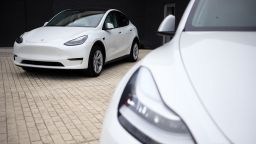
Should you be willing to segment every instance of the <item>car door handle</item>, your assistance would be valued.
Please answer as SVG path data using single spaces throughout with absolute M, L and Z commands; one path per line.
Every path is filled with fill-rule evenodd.
M 120 35 L 122 32 L 119 32 Z

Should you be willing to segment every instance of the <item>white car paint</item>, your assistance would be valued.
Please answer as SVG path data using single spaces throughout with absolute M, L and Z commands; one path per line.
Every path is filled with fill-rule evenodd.
M 256 143 L 256 131 L 255 127 L 256 115 L 255 110 L 256 92 L 255 87 L 256 83 L 255 74 L 256 32 L 236 31 L 191 31 L 183 31 L 187 20 L 195 0 L 191 0 L 183 16 L 178 28 L 172 41 L 155 50 L 149 54 L 126 74 L 116 89 L 106 115 L 101 136 L 101 144 L 142 143 L 133 135 L 137 134 L 128 132 L 122 125 L 118 119 L 119 107 L 120 101 L 128 82 L 135 74 L 138 69 L 145 68 L 150 71 L 155 83 L 165 108 L 161 108 L 153 102 L 146 101 L 141 98 L 149 108 L 166 117 L 173 115 L 173 112 L 181 118 L 186 125 L 190 132 L 191 136 L 190 140 L 185 137 L 175 137 L 177 134 L 167 132 L 163 133 L 156 127 L 136 115 L 131 115 L 127 112 L 126 118 L 133 126 L 141 131 L 147 136 L 161 143 L 190 143 L 213 144 L 229 144 L 233 143 L 240 144 L 252 144 Z M 163 140 L 165 133 L 169 136 L 167 142 Z M 154 92 L 149 88 L 147 96 Z M 144 80 L 145 87 L 149 87 L 148 83 Z M 136 83 L 135 87 L 141 88 L 140 84 Z
M 43 26 L 30 31 L 26 32 L 22 35 L 23 42 L 19 44 L 16 41 L 14 44 L 14 49 L 13 53 L 15 57 L 14 63 L 18 66 L 25 67 L 44 68 L 55 69 L 87 69 L 89 61 L 89 55 L 93 46 L 96 42 L 100 42 L 104 45 L 105 53 L 105 63 L 120 57 L 126 56 L 130 54 L 133 42 L 138 38 L 138 33 L 136 28 L 129 20 L 129 24 L 126 26 L 107 30 L 103 30 L 104 23 L 106 18 L 108 14 L 115 11 L 120 12 L 117 10 L 112 9 L 107 11 L 106 11 L 100 22 L 97 27 L 71 27 L 49 26 Z M 27 64 L 22 63 L 23 60 L 27 60 L 49 62 L 58 62 L 64 65 L 62 67 L 56 66 L 39 65 Z M 66 42 L 84 35 L 88 36 L 87 40 L 81 45 L 69 46 L 64 45 L 65 41 Z M 83 58 L 83 60 L 78 60 L 74 61 L 68 60 L 73 58 Z
M 206 33 L 188 33 L 182 34 L 180 47 L 185 66 L 191 78 L 192 83 L 197 91 L 198 95 L 202 96 L 201 99 L 204 105 L 217 124 L 230 139 L 236 143 L 247 143 L 256 142 L 256 138 L 253 136 L 256 134 L 256 130 L 251 126 L 255 125 L 256 117 L 256 113 L 252 112 L 254 108 L 256 99 L 255 95 L 256 91 L 255 87 L 256 83 L 256 77 L 254 76 L 256 71 L 255 67 L 256 65 L 255 56 L 256 50 L 255 48 L 256 44 L 255 40 L 256 38 L 256 34 L 251 32 L 220 32 L 216 33 L 212 32 Z M 211 48 L 206 46 L 211 45 Z M 246 134 L 242 133 L 246 132 Z

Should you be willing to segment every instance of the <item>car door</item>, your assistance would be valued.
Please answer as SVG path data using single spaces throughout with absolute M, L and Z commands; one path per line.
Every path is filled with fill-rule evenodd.
M 120 46 L 120 42 L 121 40 L 120 35 L 121 33 L 119 28 L 118 27 L 116 16 L 114 13 L 115 12 L 110 12 L 107 16 L 105 20 L 104 25 L 106 25 L 108 23 L 112 24 L 114 28 L 105 30 L 105 39 L 106 55 L 106 61 L 109 61 L 114 59 L 118 57 L 118 49 Z
M 117 20 L 118 27 L 120 35 L 119 34 L 120 41 L 117 52 L 118 57 L 123 56 L 129 54 L 131 48 L 133 36 L 133 28 L 131 27 L 129 19 L 123 14 L 120 12 L 116 11 L 115 13 Z

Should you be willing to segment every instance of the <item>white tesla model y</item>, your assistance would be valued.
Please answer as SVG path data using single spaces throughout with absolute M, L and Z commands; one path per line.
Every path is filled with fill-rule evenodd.
M 97 76 L 100 74 L 105 63 L 122 57 L 129 56 L 130 61 L 135 61 L 138 59 L 139 47 L 139 40 L 137 30 L 136 28 L 124 14 L 117 10 L 112 9 L 107 11 L 97 11 L 75 10 L 65 10 L 56 15 L 48 22 L 44 26 L 25 33 L 18 38 L 16 40 L 14 44 L 14 63 L 18 66 L 22 67 L 25 70 L 31 70 L 31 68 L 67 69 L 84 69 L 88 70 L 90 75 Z
M 256 29 L 256 0 L 191 0 L 176 31 L 175 35 L 172 41 L 157 49 L 149 54 L 126 75 L 118 87 L 115 93 L 105 118 L 101 139 L 101 144 L 135 144 L 139 143 L 150 144 L 223 144 L 256 144 Z M 159 27 L 159 31 L 165 33 L 169 31 L 174 31 L 175 21 L 175 17 L 170 15 L 163 22 Z

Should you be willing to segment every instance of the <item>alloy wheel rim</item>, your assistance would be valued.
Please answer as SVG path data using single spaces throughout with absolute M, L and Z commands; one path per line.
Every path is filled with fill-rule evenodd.
M 103 65 L 103 56 L 100 50 L 98 50 L 94 53 L 93 62 L 93 68 L 95 72 L 96 74 L 97 72 L 97 74 L 101 72 Z
M 136 60 L 138 57 L 139 52 L 138 48 L 138 44 L 134 44 L 133 49 L 133 58 Z

